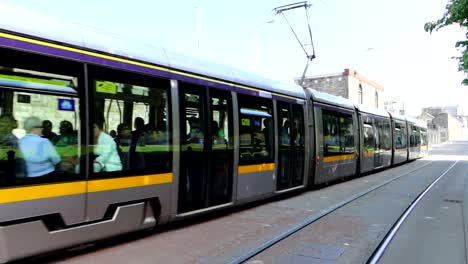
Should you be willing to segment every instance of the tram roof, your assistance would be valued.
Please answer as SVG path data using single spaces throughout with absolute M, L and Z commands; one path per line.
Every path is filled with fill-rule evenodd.
M 390 114 L 391 118 L 397 120 L 402 121 L 406 121 L 406 116 L 400 115 L 395 113 L 389 112 L 388 113 Z
M 19 33 L 74 46 L 97 51 L 141 61 L 147 62 L 165 67 L 176 69 L 209 77 L 243 85 L 258 88 L 270 92 L 278 93 L 302 99 L 305 99 L 305 94 L 302 87 L 293 83 L 285 83 L 266 78 L 238 69 L 217 63 L 205 61 L 199 59 L 173 52 L 167 49 L 139 41 L 131 40 L 107 33 L 100 32 L 95 29 L 88 27 L 69 21 L 53 17 L 49 17 L 39 13 L 6 4 L 0 4 L 0 29 Z
M 337 106 L 354 110 L 355 107 L 353 102 L 349 99 L 322 92 L 320 92 L 316 90 L 311 88 L 307 88 L 307 89 L 310 93 L 313 100 L 314 101 Z
M 422 120 L 412 117 L 407 116 L 406 118 L 407 122 L 412 123 L 419 127 L 426 128 L 427 128 L 427 123 L 423 120 Z
M 390 116 L 388 112 L 386 110 L 372 107 L 366 105 L 360 104 L 359 104 L 355 107 L 361 112 L 362 112 L 378 116 L 389 118 Z

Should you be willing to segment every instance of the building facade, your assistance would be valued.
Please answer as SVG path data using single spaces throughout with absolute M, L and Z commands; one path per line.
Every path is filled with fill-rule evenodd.
M 318 91 L 324 92 L 350 99 L 357 104 L 362 104 L 373 107 L 384 108 L 384 90 L 383 86 L 354 71 L 355 70 L 346 69 L 341 73 L 307 77 L 304 80 L 303 86 L 314 89 Z M 297 78 L 295 82 L 300 82 Z
M 384 101 L 384 106 L 385 110 L 389 111 L 389 112 L 401 115 L 405 115 L 406 111 L 405 110 L 405 105 L 403 101 L 391 100 L 387 100 L 389 101 Z
M 441 142 L 460 139 L 463 135 L 463 123 L 462 123 L 455 117 L 450 114 L 446 113 L 440 113 L 432 120 L 432 124 L 437 127 L 439 127 L 444 130 L 445 130 L 445 133 L 441 133 Z
M 430 114 L 434 116 L 436 116 L 442 113 L 446 113 L 451 115 L 453 116 L 457 116 L 458 112 L 458 106 L 443 106 L 439 107 L 427 107 L 422 109 L 422 111 Z

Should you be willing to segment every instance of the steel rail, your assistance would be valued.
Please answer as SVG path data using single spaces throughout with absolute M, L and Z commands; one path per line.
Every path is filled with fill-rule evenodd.
M 411 204 L 400 217 L 396 223 L 392 227 L 383 240 L 376 249 L 369 259 L 367 263 L 370 264 L 376 264 L 381 258 L 385 252 L 385 251 L 403 223 L 407 219 L 410 214 L 422 199 L 432 188 L 435 184 L 451 170 L 460 160 L 457 160 L 424 190 Z
M 325 211 L 318 215 L 315 215 L 307 219 L 303 222 L 299 224 L 285 232 L 267 241 L 256 248 L 243 255 L 240 256 L 228 263 L 237 264 L 243 263 L 278 243 L 313 223 L 348 204 L 388 184 L 398 179 L 422 168 L 425 167 L 434 162 L 435 161 L 430 161 L 425 164 L 393 178 L 376 186 L 353 197 L 345 201 L 340 203 Z

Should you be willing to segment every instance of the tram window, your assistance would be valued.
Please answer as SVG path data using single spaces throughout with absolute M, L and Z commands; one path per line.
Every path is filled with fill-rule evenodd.
M 282 107 L 278 106 L 278 121 L 280 136 L 279 144 L 283 146 L 289 146 L 291 143 L 291 128 L 290 113 L 289 109 L 286 105 Z
M 416 127 L 412 125 L 410 125 L 410 147 L 417 147 L 419 143 L 417 142 L 419 141 L 418 132 Z
M 353 119 L 351 114 L 340 113 L 339 121 L 340 129 L 340 138 L 341 152 L 344 153 L 352 153 L 355 151 L 354 140 Z
M 382 120 L 377 120 L 378 124 L 379 136 L 379 148 L 385 150 L 391 150 L 391 139 L 390 130 L 391 132 L 390 125 L 390 121 L 381 119 Z
M 427 130 L 421 130 L 421 144 L 422 146 L 426 146 L 428 142 L 427 141 Z
M 80 103 L 78 96 L 78 78 L 74 76 L 21 68 L 5 67 L 0 66 L 0 186 L 22 185 L 75 180 L 79 178 L 78 172 L 81 149 L 81 140 L 80 117 L 79 113 Z
M 212 117 L 211 127 L 212 141 L 211 143 L 216 147 L 223 147 L 228 146 L 233 147 L 232 128 L 228 126 L 231 123 L 230 118 L 230 111 L 229 99 L 214 94 L 211 99 Z
M 375 149 L 375 141 L 374 132 L 373 128 L 372 123 L 364 123 L 363 126 L 363 133 L 364 139 L 363 146 L 365 151 L 374 151 Z
M 239 95 L 240 121 L 239 127 L 240 139 L 240 164 L 255 164 L 267 162 L 273 162 L 274 156 L 274 145 L 273 112 L 272 101 L 249 96 Z
M 322 109 L 323 138 L 324 150 L 324 156 L 329 156 L 342 154 L 347 153 L 353 153 L 355 148 L 354 143 L 353 119 L 351 114 L 341 113 L 339 112 Z
M 291 137 L 294 144 L 296 146 L 304 147 L 305 145 L 304 124 L 304 119 L 303 106 L 301 105 L 293 105 L 293 124 Z
M 91 140 L 94 147 L 93 167 L 94 177 L 109 177 L 138 175 L 167 172 L 171 171 L 171 166 L 168 100 L 168 93 L 169 81 L 154 79 L 122 73 L 114 73 L 100 70 L 98 76 L 93 79 L 94 91 L 94 111 L 93 136 Z M 114 76 L 121 76 L 117 80 Z
M 185 103 L 186 107 L 185 116 L 186 123 L 185 127 L 185 131 L 181 131 L 186 135 L 186 142 L 182 142 L 185 144 L 196 143 L 203 147 L 204 143 L 205 135 L 205 119 L 203 113 L 203 109 L 204 97 L 198 94 L 185 93 Z M 196 148 L 196 151 L 202 151 L 203 148 L 200 149 Z
M 421 144 L 420 129 L 421 128 L 416 127 L 415 130 L 416 128 L 415 137 L 415 142 L 414 142 L 417 147 L 419 147 Z
M 339 135 L 338 128 L 339 124 L 338 121 L 339 117 L 337 112 L 330 111 L 328 110 L 322 109 L 323 136 L 324 152 L 325 156 L 335 155 L 340 153 L 339 139 Z
M 406 148 L 407 146 L 407 145 L 406 127 L 404 123 L 395 122 L 395 127 L 394 131 L 395 135 L 395 148 L 398 149 Z

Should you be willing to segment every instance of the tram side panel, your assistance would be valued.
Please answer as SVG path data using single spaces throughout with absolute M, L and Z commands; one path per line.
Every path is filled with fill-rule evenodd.
M 392 119 L 393 147 L 392 145 L 393 153 L 393 161 L 392 165 L 402 164 L 408 160 L 408 148 L 409 147 L 408 140 L 408 136 L 407 132 L 408 132 L 406 123 L 404 120 L 400 120 Z
M 427 128 L 421 128 L 421 148 L 420 157 L 424 157 L 428 155 L 429 153 L 429 145 L 427 135 Z
M 361 135 L 360 135 L 362 144 L 360 150 L 360 168 L 362 174 L 376 169 L 387 167 L 391 165 L 392 151 L 390 122 L 389 118 L 378 117 L 370 114 L 360 113 L 361 117 Z
M 268 196 L 272 194 L 276 188 L 276 183 L 274 175 L 275 170 L 274 155 L 274 151 L 275 147 L 274 142 L 275 138 L 274 127 L 274 117 L 272 100 L 259 98 L 246 95 L 238 94 L 239 120 L 239 161 L 237 185 L 237 201 L 246 202 L 264 196 Z
M 316 167 L 319 156 L 317 155 L 318 151 L 316 146 L 317 144 L 316 138 L 318 133 L 317 130 L 317 126 L 315 120 L 314 105 L 311 100 L 307 100 L 306 103 L 307 113 L 307 117 L 305 127 L 308 132 L 308 140 L 306 141 L 308 145 L 308 150 L 305 157 L 306 163 L 308 166 L 308 170 L 306 171 L 307 183 L 308 186 L 313 186 L 315 183 L 315 175 Z
M 8 101 L 0 105 L 3 113 L 10 113 L 15 123 L 11 127 L 21 145 L 25 138 L 32 137 L 50 143 L 61 160 L 51 175 L 33 174 L 26 162 L 38 156 L 31 142 L 20 146 L 2 143 L 0 163 L 2 202 L 0 206 L 0 221 L 10 223 L 0 227 L 0 242 L 3 251 L 0 262 L 10 260 L 140 229 L 154 226 L 160 213 L 167 215 L 172 179 L 167 123 L 161 127 L 160 133 L 154 133 L 150 141 L 135 145 L 133 151 L 130 143 L 124 144 L 124 137 L 119 144 L 108 136 L 108 143 L 116 158 L 110 162 L 104 161 L 99 164 L 96 159 L 98 135 L 104 136 L 117 127 L 123 119 L 129 127 L 121 129 L 130 132 L 134 118 L 139 113 L 148 113 L 147 122 L 155 124 L 163 120 L 168 97 L 165 90 L 121 80 L 106 79 L 104 74 L 86 84 L 83 64 L 14 50 L 0 49 L 2 66 L 12 70 L 2 73 L 0 80 L 0 91 Z M 27 124 L 32 116 L 37 116 L 40 121 L 48 119 L 61 130 L 55 138 L 40 139 L 33 131 L 42 130 L 43 123 Z M 100 134 L 92 122 L 88 122 L 87 116 L 93 118 L 104 113 L 105 117 L 99 125 Z M 85 88 L 89 86 L 96 100 L 85 97 Z M 149 94 L 160 98 L 154 101 L 143 98 Z M 113 76 L 125 76 L 122 72 L 108 72 Z M 164 85 L 157 79 L 151 78 L 150 83 Z M 116 110 L 118 100 L 124 111 Z M 87 109 L 88 104 L 101 109 Z M 134 164 L 130 156 L 139 158 Z M 128 113 L 127 117 L 113 117 Z M 152 103 L 158 103 L 159 108 L 153 107 Z M 58 108 L 46 108 L 55 104 Z M 146 79 L 138 76 L 134 80 Z M 141 89 L 146 89 L 146 95 Z
M 419 158 L 421 150 L 420 132 L 420 128 L 414 123 L 410 122 L 408 122 L 408 126 L 409 146 L 409 155 L 408 160 L 413 160 Z
M 315 184 L 319 184 L 355 175 L 357 166 L 357 146 L 359 139 L 357 124 L 357 116 L 355 111 L 321 104 L 315 104 L 314 111 L 315 115 L 316 135 L 316 155 Z

